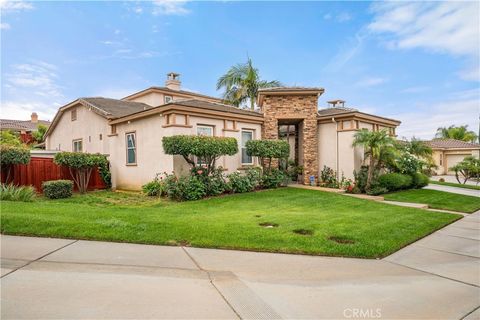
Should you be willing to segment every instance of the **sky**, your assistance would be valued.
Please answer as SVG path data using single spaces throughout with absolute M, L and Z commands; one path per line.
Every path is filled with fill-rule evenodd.
M 477 2 L 331 2 L 224 1 L 218 2 L 194 1 L 152 1 L 76 2 L 10 1 L 0 0 L 1 56 L 1 99 L 0 118 L 29 119 L 31 112 L 38 112 L 40 119 L 51 120 L 59 107 L 80 97 L 97 96 L 120 98 L 151 86 L 163 86 L 167 72 L 180 72 L 183 89 L 220 97 L 222 92 L 216 90 L 216 80 L 233 65 L 251 58 L 264 80 L 278 80 L 288 86 L 324 87 L 325 93 L 319 98 L 319 108 L 324 108 L 330 99 L 344 99 L 347 107 L 403 121 L 396 133 L 401 137 L 431 139 L 439 126 L 468 125 L 471 130 L 479 131 L 480 101 L 480 6 Z

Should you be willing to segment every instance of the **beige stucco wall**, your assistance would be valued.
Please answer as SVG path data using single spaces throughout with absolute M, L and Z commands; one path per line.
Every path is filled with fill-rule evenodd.
M 165 104 L 165 96 L 171 96 L 175 100 L 179 100 L 192 99 L 219 102 L 215 99 L 211 99 L 204 97 L 189 94 L 184 92 L 177 94 L 174 92 L 164 93 L 156 91 L 151 91 L 137 97 L 129 98 L 129 101 L 141 102 L 155 107 L 161 105 Z
M 109 154 L 109 143 L 107 135 L 109 132 L 109 127 L 106 119 L 94 112 L 83 106 L 76 106 L 77 114 L 77 119 L 71 122 L 71 109 L 66 110 L 61 116 L 55 128 L 46 138 L 46 149 L 51 150 L 72 151 L 73 146 L 72 141 L 78 139 L 82 139 L 83 143 L 83 152 Z M 100 141 L 100 134 L 103 136 Z
M 170 173 L 174 170 L 177 175 L 187 174 L 190 168 L 183 158 L 179 156 L 172 156 L 163 154 L 162 141 L 163 136 L 180 135 L 196 135 L 198 125 L 206 125 L 213 126 L 215 136 L 220 136 L 233 137 L 237 139 L 240 148 L 242 129 L 252 129 L 254 132 L 254 139 L 260 139 L 261 125 L 241 122 L 237 123 L 238 131 L 224 131 L 223 120 L 190 116 L 190 123 L 191 127 L 173 127 L 161 128 L 165 123 L 165 118 L 158 115 L 149 117 L 131 121 L 132 122 L 117 125 L 117 131 L 118 135 L 112 139 L 112 172 L 112 177 L 114 177 L 114 185 L 116 188 L 134 190 L 140 189 L 142 185 L 154 178 L 156 174 L 166 172 Z M 137 164 L 133 166 L 126 165 L 126 158 L 125 133 L 136 131 L 137 147 Z M 240 152 L 233 156 L 221 157 L 216 164 L 225 168 L 227 173 L 235 171 L 241 167 L 241 154 Z
M 318 125 L 318 144 L 319 168 L 319 172 L 326 166 L 331 168 L 337 170 L 337 132 L 337 124 L 333 122 L 331 123 L 322 123 Z

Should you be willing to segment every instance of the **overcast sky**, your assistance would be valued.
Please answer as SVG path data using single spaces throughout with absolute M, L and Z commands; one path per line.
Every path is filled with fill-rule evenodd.
M 317 86 L 326 88 L 318 103 L 324 108 L 328 99 L 345 99 L 348 105 L 365 112 L 394 118 L 403 121 L 397 134 L 408 137 L 432 138 L 438 126 L 469 124 L 470 129 L 478 131 L 480 107 L 480 42 L 480 10 L 478 2 L 256 2 L 223 1 L 219 2 L 156 1 L 151 2 L 7 2 L 1 0 L 1 118 L 28 119 L 33 110 L 43 119 L 51 119 L 59 107 L 79 97 L 96 96 L 119 98 L 152 85 L 163 85 L 166 72 L 173 71 L 181 73 L 182 85 L 185 89 L 216 96 L 222 95 L 215 88 L 216 80 L 232 65 L 251 57 L 265 80 L 281 80 L 286 85 Z

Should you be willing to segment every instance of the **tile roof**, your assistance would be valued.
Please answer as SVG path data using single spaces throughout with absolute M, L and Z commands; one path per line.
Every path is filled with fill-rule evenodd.
M 282 92 L 301 91 L 324 91 L 324 89 L 319 87 L 300 87 L 296 86 L 290 87 L 285 87 L 284 86 L 280 87 L 262 88 L 258 89 L 258 92 Z
M 358 110 L 353 108 L 337 107 L 331 107 L 327 108 L 318 110 L 318 115 L 321 116 L 325 116 L 342 114 L 346 113 L 357 112 Z
M 437 138 L 429 141 L 424 142 L 432 148 L 444 148 L 446 149 L 451 148 L 472 149 L 480 149 L 480 144 L 478 143 L 474 143 L 453 139 L 441 139 Z
M 36 123 L 32 123 L 31 120 L 22 120 L 4 119 L 0 119 L 0 129 L 4 130 L 25 131 L 33 131 L 37 130 L 38 125 L 44 125 L 48 127 L 51 124 L 50 121 L 42 120 L 38 120 L 38 122 Z
M 231 113 L 241 114 L 254 116 L 263 117 L 263 114 L 259 113 L 260 112 L 245 109 L 241 109 L 234 106 L 225 104 L 206 101 L 193 99 L 186 100 L 180 100 L 172 101 L 166 105 L 179 105 L 192 107 L 202 109 L 206 109 L 219 111 Z
M 181 94 L 197 96 L 215 100 L 222 101 L 222 99 L 217 97 L 210 96 L 194 92 L 185 90 L 174 90 L 167 87 L 157 86 L 153 86 L 148 88 L 132 94 L 127 96 L 127 97 L 122 98 L 122 100 L 128 99 L 130 97 L 135 96 L 140 93 L 142 93 L 149 90 L 157 90 L 166 91 L 172 93 L 172 95 L 180 93 Z
M 152 107 L 144 103 L 127 101 L 107 98 L 99 97 L 86 97 L 84 98 L 79 98 L 80 102 L 86 102 L 87 105 L 90 105 L 98 109 L 103 116 L 110 119 L 117 118 L 125 116 L 152 108 Z

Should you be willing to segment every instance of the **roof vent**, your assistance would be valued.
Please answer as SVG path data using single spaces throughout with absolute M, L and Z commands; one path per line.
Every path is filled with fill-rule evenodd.
M 180 89 L 181 81 L 179 80 L 180 74 L 172 72 L 171 72 L 167 74 L 167 79 L 165 83 L 165 86 L 169 89 L 179 91 Z
M 345 108 L 345 103 L 346 101 L 338 99 L 337 100 L 333 100 L 327 101 L 329 107 L 336 108 Z

